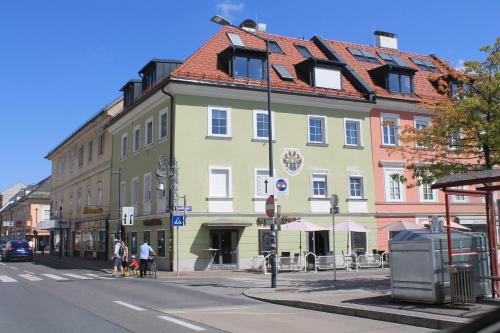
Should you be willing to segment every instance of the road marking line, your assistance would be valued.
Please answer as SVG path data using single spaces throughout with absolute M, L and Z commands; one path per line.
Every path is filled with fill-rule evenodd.
M 5 282 L 16 282 L 18 281 L 8 276 L 4 275 L 0 275 L 0 281 Z
M 10 266 L 7 267 L 10 267 L 11 269 L 18 270 L 18 268 Z
M 92 278 L 88 277 L 87 277 L 75 274 L 69 273 L 63 273 L 63 275 L 78 279 L 84 280 L 88 280 Z
M 19 276 L 30 281 L 39 281 L 44 280 L 40 278 L 30 274 L 19 274 Z
M 30 271 L 23 271 L 26 273 L 34 275 L 36 273 L 34 273 Z
M 60 280 L 60 281 L 64 280 L 68 280 L 69 279 L 53 274 L 41 274 L 52 279 L 56 280 Z
M 85 275 L 95 278 L 98 278 L 102 276 L 96 275 L 98 274 L 86 273 Z
M 168 316 L 159 316 L 157 317 L 166 321 L 172 322 L 181 326 L 183 326 L 191 329 L 197 331 L 203 331 L 206 329 L 181 320 L 176 319 Z
M 130 304 L 122 301 L 112 301 L 115 303 L 131 309 L 138 311 L 146 311 L 146 309 Z
M 7 264 L 3 263 L 0 263 L 0 265 L 6 266 L 5 265 Z

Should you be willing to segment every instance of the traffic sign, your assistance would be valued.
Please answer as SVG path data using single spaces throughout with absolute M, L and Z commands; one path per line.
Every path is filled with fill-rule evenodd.
M 182 215 L 172 215 L 171 221 L 172 227 L 177 227 L 184 226 L 185 224 L 184 216 Z
M 192 206 L 175 206 L 174 209 L 176 211 L 182 212 L 185 211 L 192 211 Z
M 289 192 L 288 178 L 275 178 L 274 187 L 274 189 L 275 195 L 280 196 L 288 196 Z
M 269 196 L 265 204 L 266 215 L 269 217 L 274 217 L 275 213 L 275 201 L 273 196 Z
M 122 207 L 121 210 L 121 216 L 122 224 L 123 226 L 130 225 L 134 225 L 134 207 L 132 206 L 128 207 Z
M 273 177 L 266 177 L 264 178 L 260 178 L 263 179 L 263 183 L 259 185 L 262 186 L 263 186 L 263 188 L 265 195 L 274 195 L 274 190 L 275 178 Z M 262 187 L 259 192 L 262 191 Z

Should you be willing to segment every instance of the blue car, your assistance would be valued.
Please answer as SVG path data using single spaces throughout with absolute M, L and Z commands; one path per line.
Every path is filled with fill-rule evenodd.
M 2 261 L 18 260 L 31 261 L 33 260 L 33 250 L 27 241 L 15 240 L 11 240 L 6 243 L 5 247 L 2 248 Z

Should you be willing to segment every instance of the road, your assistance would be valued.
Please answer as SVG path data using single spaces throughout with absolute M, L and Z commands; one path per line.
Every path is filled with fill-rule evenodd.
M 9 262 L 0 264 L 0 324 L 12 332 L 52 332 L 87 332 L 91 333 L 126 332 L 233 332 L 310 332 L 313 328 L 315 332 L 388 332 L 427 332 L 431 330 L 385 322 L 300 309 L 259 302 L 245 297 L 241 293 L 247 288 L 269 285 L 268 276 L 249 274 L 224 274 L 180 277 L 164 276 L 157 279 L 113 278 L 104 272 L 64 267 L 50 267 L 39 263 Z

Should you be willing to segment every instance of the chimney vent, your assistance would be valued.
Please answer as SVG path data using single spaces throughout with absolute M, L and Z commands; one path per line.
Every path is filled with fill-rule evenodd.
M 239 26 L 239 27 L 247 31 L 252 32 L 266 32 L 267 28 L 266 24 L 264 23 L 256 23 L 254 20 L 250 19 L 245 19 Z
M 397 40 L 397 35 L 393 33 L 380 31 L 375 31 L 374 34 L 376 38 L 376 46 L 379 47 L 389 48 L 394 49 L 398 49 Z

